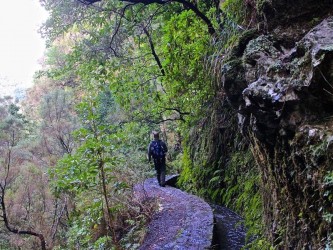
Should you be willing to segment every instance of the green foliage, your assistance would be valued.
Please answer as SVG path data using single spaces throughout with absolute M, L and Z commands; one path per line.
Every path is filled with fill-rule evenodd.
M 242 0 L 227 0 L 223 2 L 221 7 L 222 9 L 226 14 L 228 19 L 230 19 L 236 23 L 241 24 L 243 24 L 245 15 L 245 8 L 244 1 Z
M 66 234 L 68 239 L 65 245 L 72 247 L 78 245 L 94 249 L 100 247 L 110 248 L 119 244 L 112 231 L 122 229 L 124 238 L 123 244 L 132 244 L 124 239 L 141 240 L 136 235 L 144 225 L 145 217 L 138 217 L 133 220 L 135 224 L 124 227 L 124 220 L 135 210 L 137 206 L 128 206 L 131 198 L 131 185 L 145 178 L 147 173 L 144 163 L 145 159 L 142 155 L 142 150 L 146 148 L 146 141 L 141 139 L 147 135 L 148 128 L 133 122 L 129 122 L 119 126 L 124 116 L 120 107 L 116 104 L 110 91 L 102 86 L 96 89 L 91 86 L 91 80 L 96 84 L 96 78 L 101 76 L 93 73 L 89 75 L 82 71 L 86 86 L 89 90 L 77 107 L 77 111 L 83 126 L 75 131 L 74 136 L 78 146 L 73 153 L 67 155 L 60 160 L 55 168 L 51 169 L 50 173 L 53 180 L 53 189 L 55 194 L 60 197 L 66 193 L 71 196 L 76 205 L 70 216 L 70 227 Z M 102 235 L 95 236 L 95 227 L 100 229 Z M 104 220 L 109 226 L 102 226 Z M 141 233 L 137 234 L 142 237 Z
M 22 140 L 28 136 L 29 130 L 28 122 L 18 106 L 11 98 L 4 99 L 0 98 L 0 109 L 1 113 L 0 118 L 1 118 L 0 125 L 0 139 L 2 143 L 7 142 L 11 146 L 15 146 Z
M 165 98 L 165 106 L 171 106 L 186 111 L 190 111 L 194 114 L 198 111 L 194 108 L 203 106 L 206 100 L 209 100 L 212 94 L 212 89 L 210 76 L 205 72 L 204 63 L 205 57 L 210 53 L 210 38 L 207 33 L 206 28 L 198 18 L 190 11 L 183 11 L 180 15 L 175 15 L 168 21 L 164 27 L 164 35 L 162 38 L 163 58 L 163 66 L 166 71 L 166 75 L 163 79 L 166 93 Z
M 11 246 L 9 242 L 9 240 L 4 237 L 5 238 L 0 238 L 0 249 L 13 250 L 17 250 L 17 248 Z
M 223 149 L 227 150 L 231 143 L 223 147 L 211 144 L 222 140 L 217 129 L 210 127 L 204 128 L 207 123 L 204 117 L 211 113 L 210 107 L 215 91 L 212 81 L 213 76 L 207 69 L 207 60 L 221 53 L 216 48 L 223 48 L 223 52 L 236 41 L 238 33 L 237 24 L 242 24 L 243 4 L 241 0 L 228 0 L 223 3 L 222 8 L 226 13 L 223 22 L 228 34 L 217 34 L 221 38 L 213 48 L 205 23 L 193 12 L 176 3 L 163 6 L 153 5 L 129 5 L 124 10 L 121 1 L 100 1 L 97 8 L 91 8 L 72 1 L 64 1 L 46 0 L 44 5 L 52 11 L 50 20 L 46 24 L 44 30 L 50 40 L 60 44 L 49 52 L 49 64 L 54 65 L 49 75 L 59 82 L 75 82 L 77 96 L 81 102 L 77 108 L 82 127 L 75 132 L 77 147 L 66 155 L 51 171 L 55 193 L 60 196 L 64 193 L 72 195 L 75 201 L 82 201 L 72 214 L 68 235 L 70 246 L 75 247 L 75 234 L 82 245 L 93 248 L 111 242 L 106 235 L 94 240 L 90 229 L 94 227 L 92 221 L 105 219 L 105 210 L 112 210 L 113 219 L 121 214 L 128 201 L 126 197 L 132 184 L 151 175 L 153 171 L 147 166 L 145 156 L 150 131 L 159 127 L 160 122 L 164 120 L 171 121 L 163 124 L 169 135 L 178 133 L 187 140 L 183 145 L 183 154 L 175 153 L 172 158 L 176 160 L 174 169 L 182 168 L 180 183 L 187 189 L 214 200 L 226 202 L 237 209 L 248 214 L 247 220 L 255 219 L 252 226 L 258 221 L 258 212 L 262 202 L 256 192 L 258 178 L 247 167 L 248 173 L 243 179 L 234 177 L 237 173 L 237 164 L 249 165 L 247 157 L 240 163 L 235 164 L 242 156 L 232 155 L 231 164 L 224 166 L 227 160 L 222 157 L 218 159 L 212 156 L 222 154 Z M 127 223 L 132 225 L 122 244 L 135 248 L 135 243 L 130 241 L 136 233 L 143 231 L 145 219 L 132 220 L 128 218 Z M 199 1 L 197 7 L 218 26 L 220 21 L 215 8 L 216 1 Z M 106 208 L 101 195 L 101 185 L 105 185 L 109 194 L 103 200 L 109 199 L 110 207 Z M 66 47 L 57 40 L 57 34 L 65 32 Z M 189 131 L 194 124 L 200 128 L 191 140 Z M 199 152 L 193 141 L 198 141 Z M 88 200 L 100 201 L 95 203 Z
M 332 187 L 333 185 L 333 171 L 331 171 L 327 173 L 324 179 L 324 184 L 329 187 Z M 331 194 L 332 196 L 329 197 L 330 202 L 331 201 L 333 200 L 333 194 Z M 329 194 L 328 192 L 327 194 Z
M 233 126 L 236 121 L 230 118 L 232 114 L 225 103 L 225 107 L 217 106 L 213 106 L 210 119 L 205 118 L 198 123 L 188 136 L 185 149 L 183 155 L 183 168 L 180 178 L 179 185 L 207 199 L 219 204 L 222 204 L 236 211 L 244 217 L 245 225 L 248 231 L 247 238 L 253 249 L 260 245 L 264 249 L 269 249 L 269 244 L 263 238 L 263 226 L 262 221 L 263 203 L 260 190 L 261 185 L 259 172 L 254 161 L 252 153 L 246 141 L 242 140 L 237 134 L 237 127 Z M 216 128 L 216 124 L 224 124 L 227 130 L 221 130 Z M 219 116 L 223 113 L 223 117 Z
M 246 245 L 246 249 L 257 250 L 274 250 L 277 249 L 273 247 L 267 240 L 263 239 L 255 239 L 250 243 Z
M 110 243 L 110 238 L 106 236 L 102 237 L 101 237 L 95 241 L 92 249 L 101 250 L 105 250 L 110 249 L 110 247 L 108 243 L 109 241 Z
M 272 0 L 257 0 L 256 3 L 256 8 L 259 15 L 264 15 L 264 11 L 266 7 L 267 9 L 269 5 L 270 8 L 272 4 Z
M 182 171 L 180 177 L 178 181 L 178 185 L 182 187 L 186 190 L 189 191 L 196 192 L 195 183 L 195 179 L 193 175 L 193 164 L 189 154 L 189 150 L 188 147 L 184 147 L 184 151 L 182 155 Z
M 73 150 L 75 146 L 74 139 L 72 135 L 73 131 L 80 126 L 77 115 L 74 110 L 75 102 L 73 92 L 69 90 L 55 89 L 46 94 L 41 98 L 40 109 L 40 114 L 41 120 L 39 124 L 41 133 L 40 137 L 48 144 L 51 151 L 60 158 L 65 154 L 70 154 Z
M 249 149 L 246 151 L 234 152 L 227 166 L 223 181 L 226 187 L 221 190 L 221 195 L 222 203 L 234 209 L 243 215 L 247 232 L 247 238 L 256 237 L 256 243 L 251 243 L 251 246 L 261 246 L 264 241 L 261 237 L 263 236 L 262 212 L 263 208 L 262 199 L 260 191 L 261 181 L 260 175 L 254 161 L 251 150 Z M 243 173 L 240 176 L 239 173 Z M 255 247 L 250 249 L 256 249 Z M 267 249 L 266 247 L 261 249 Z
M 18 249 L 22 247 L 31 248 L 40 244 L 33 236 L 34 232 L 43 231 L 43 235 L 47 240 L 49 235 L 45 232 L 49 230 L 50 219 L 53 208 L 52 199 L 50 199 L 45 173 L 40 165 L 37 165 L 37 157 L 31 153 L 32 148 L 29 142 L 34 133 L 33 127 L 22 113 L 18 105 L 11 98 L 0 99 L 1 120 L 0 125 L 0 181 L 1 191 L 0 195 L 1 205 L 1 229 L 2 233 L 0 246 L 6 249 Z M 21 235 L 13 233 L 17 228 L 25 233 Z M 8 224 L 4 225 L 6 217 Z M 8 225 L 11 227 L 12 231 L 8 230 Z
M 106 247 L 101 249 L 111 249 L 112 239 L 108 236 L 102 234 L 106 232 L 106 226 L 104 223 L 104 228 L 101 228 L 102 232 L 98 237 L 96 241 L 97 236 L 94 235 L 98 233 L 98 228 L 103 220 L 103 203 L 102 199 L 97 198 L 97 194 L 93 192 L 89 194 L 85 193 L 76 197 L 78 197 L 76 209 L 71 218 L 69 230 L 67 231 L 66 236 L 68 240 L 66 243 L 66 248 L 75 248 L 79 246 L 88 249 L 100 249 L 94 247 L 100 246 L 104 246 Z
M 99 177 L 101 165 L 105 165 L 105 169 L 112 172 L 112 166 L 117 165 L 117 160 L 113 153 L 116 143 L 113 143 L 120 139 L 110 133 L 111 128 L 106 121 L 108 117 L 107 114 L 108 111 L 103 109 L 102 106 L 100 96 L 95 97 L 91 95 L 78 105 L 78 110 L 82 120 L 84 127 L 75 131 L 75 136 L 80 145 L 76 150 L 74 154 L 70 154 L 66 156 L 60 161 L 58 162 L 58 166 L 52 170 L 52 176 L 56 176 L 57 182 L 54 186 L 58 189 L 57 192 L 63 192 L 64 190 L 75 191 L 85 190 L 97 186 L 99 182 Z
M 330 204 L 331 203 L 333 202 L 333 192 L 331 191 L 333 186 L 333 171 L 330 171 L 325 175 L 324 180 L 325 189 L 327 190 L 324 194 L 324 196 L 327 200 Z M 326 222 L 330 224 L 332 224 L 333 220 L 333 211 L 331 210 L 329 211 L 323 211 L 323 217 Z M 332 238 L 333 240 L 333 231 L 331 230 L 329 235 L 328 240 L 326 244 L 328 249 L 329 249 L 332 247 L 333 243 Z

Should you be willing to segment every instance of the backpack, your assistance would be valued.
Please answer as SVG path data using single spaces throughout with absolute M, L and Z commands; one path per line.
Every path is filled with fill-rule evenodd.
M 150 148 L 153 158 L 161 158 L 165 156 L 164 147 L 163 149 L 162 142 L 160 141 L 152 141 Z

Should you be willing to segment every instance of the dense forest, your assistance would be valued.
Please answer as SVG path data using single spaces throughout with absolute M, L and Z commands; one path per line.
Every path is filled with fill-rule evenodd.
M 154 170 L 147 160 L 146 152 L 153 130 L 160 131 L 169 148 L 167 158 L 168 174 L 180 173 L 178 187 L 211 202 L 224 205 L 243 216 L 247 230 L 247 249 L 333 249 L 333 122 L 333 17 L 333 2 L 329 0 L 205 0 L 40 0 L 41 5 L 49 12 L 49 18 L 39 30 L 47 42 L 42 71 L 35 72 L 34 85 L 28 90 L 24 99 L 19 101 L 12 97 L 1 97 L 0 102 L 0 218 L 1 222 L 0 249 L 137 249 L 144 239 L 149 221 L 157 208 L 153 200 L 139 201 L 133 197 L 133 186 L 154 175 Z

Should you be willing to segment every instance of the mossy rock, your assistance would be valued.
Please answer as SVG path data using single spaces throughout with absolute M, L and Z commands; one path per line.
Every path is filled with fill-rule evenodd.
M 313 0 L 296 0 L 292 1 L 284 0 L 257 0 L 256 3 L 257 14 L 260 20 L 265 23 L 265 27 L 269 30 L 281 25 L 290 25 L 291 23 L 304 21 L 305 20 L 309 20 L 319 14 L 322 16 L 328 13 L 333 11 L 333 5 L 331 0 L 323 0 L 319 1 Z
M 257 11 L 260 16 L 267 15 L 269 13 L 273 13 L 272 1 L 270 0 L 260 0 L 256 1 L 256 7 Z
M 238 107 L 239 103 L 242 98 L 242 92 L 246 87 L 247 85 L 245 79 L 245 73 L 241 59 L 237 59 L 226 62 L 223 66 L 222 73 L 223 71 L 222 83 L 222 87 L 226 94 L 231 105 L 236 108 Z
M 233 48 L 230 54 L 230 59 L 234 59 L 238 58 L 242 56 L 249 42 L 257 37 L 258 37 L 259 33 L 256 29 L 251 29 L 242 33 L 237 40 L 236 44 Z

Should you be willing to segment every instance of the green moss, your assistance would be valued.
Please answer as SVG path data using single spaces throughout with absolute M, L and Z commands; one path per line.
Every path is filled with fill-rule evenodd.
M 255 235 L 256 235 L 260 241 L 263 234 L 264 228 L 262 223 L 263 205 L 260 189 L 261 184 L 260 175 L 256 166 L 251 152 L 249 148 L 247 148 L 241 151 L 237 151 L 233 152 L 231 159 L 227 166 L 227 170 L 225 173 L 224 181 L 226 185 L 226 188 L 222 189 L 222 203 L 235 210 L 243 216 L 245 220 L 245 225 L 248 230 L 248 238 Z
M 193 166 L 192 161 L 189 154 L 189 150 L 188 147 L 185 146 L 183 150 L 184 150 L 182 157 L 182 171 L 179 179 L 177 185 L 186 190 L 187 191 L 195 191 L 194 181 L 195 181 L 193 174 L 193 170 L 192 172 Z
M 242 24 L 244 20 L 245 12 L 245 8 L 244 1 L 242 0 L 226 0 L 222 2 L 221 9 L 229 16 L 227 17 L 231 19 L 235 22 L 239 24 Z
M 267 10 L 269 7 L 271 10 L 272 6 L 271 8 L 272 4 L 272 1 L 270 0 L 257 0 L 256 3 L 256 7 L 257 11 L 260 16 L 263 16 L 264 14 Z
M 237 40 L 231 51 L 230 56 L 232 58 L 238 58 L 242 56 L 248 43 L 252 40 L 256 38 L 258 35 L 258 31 L 255 29 L 249 29 L 251 30 L 247 30 L 242 33 L 238 35 Z
M 248 45 L 247 45 L 245 53 L 244 58 L 245 63 L 250 63 L 250 65 L 252 61 L 257 59 L 259 53 L 263 52 L 264 53 L 269 53 L 271 57 L 276 58 L 280 55 L 280 53 L 274 46 L 274 37 L 265 35 L 262 35 L 250 41 L 249 41 Z
M 236 211 L 244 217 L 249 234 L 248 238 L 255 235 L 262 240 L 263 230 L 262 220 L 263 208 L 262 198 L 260 192 L 260 175 L 253 158 L 252 153 L 248 144 L 237 131 L 236 118 L 228 107 L 222 107 L 223 110 L 216 110 L 212 112 L 210 119 L 199 122 L 197 126 L 193 128 L 191 133 L 186 140 L 182 161 L 183 169 L 178 183 L 181 187 L 206 199 L 217 204 L 224 205 Z M 225 125 L 229 124 L 228 128 L 224 130 L 215 127 L 221 123 Z M 221 109 L 221 106 L 213 107 Z M 223 113 L 223 118 L 220 117 Z

